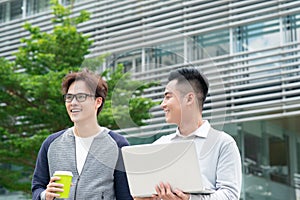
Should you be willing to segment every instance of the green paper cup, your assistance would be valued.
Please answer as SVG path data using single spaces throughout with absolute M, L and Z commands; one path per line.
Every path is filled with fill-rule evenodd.
M 69 196 L 70 188 L 72 180 L 73 175 L 72 172 L 68 171 L 55 171 L 53 176 L 61 177 L 59 178 L 61 179 L 54 182 L 62 184 L 64 185 L 63 190 L 65 191 L 61 192 L 56 192 L 61 195 L 60 196 L 59 198 L 68 198 Z

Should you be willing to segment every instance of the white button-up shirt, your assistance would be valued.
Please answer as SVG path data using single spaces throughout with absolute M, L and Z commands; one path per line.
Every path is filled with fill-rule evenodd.
M 223 132 L 215 130 L 212 128 L 208 121 L 205 121 L 201 126 L 188 136 L 181 135 L 178 128 L 175 133 L 161 137 L 154 143 L 167 143 L 175 141 L 194 139 L 196 145 L 204 187 L 215 190 L 214 194 L 206 195 L 191 195 L 191 200 L 238 200 L 240 196 L 242 176 L 241 159 L 239 151 L 235 141 L 231 136 Z M 210 135 L 215 138 L 210 139 L 211 145 L 210 143 L 208 148 L 205 144 L 210 133 L 214 135 Z M 203 145 L 205 145 L 207 149 L 202 149 Z

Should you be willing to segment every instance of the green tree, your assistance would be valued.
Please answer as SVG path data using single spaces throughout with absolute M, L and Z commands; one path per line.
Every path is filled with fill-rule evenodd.
M 88 49 L 92 43 L 88 37 L 77 31 L 77 25 L 89 19 L 89 13 L 82 11 L 79 16 L 70 18 L 71 9 L 64 7 L 56 0 L 52 1 L 54 18 L 52 19 L 53 29 L 52 33 L 41 32 L 39 28 L 27 23 L 23 27 L 30 33 L 30 37 L 20 40 L 23 44 L 17 53 L 15 61 L 8 61 L 2 58 L 0 60 L 0 172 L 0 185 L 12 190 L 22 191 L 26 193 L 30 193 L 31 178 L 35 164 L 36 157 L 42 141 L 50 134 L 72 125 L 65 110 L 64 104 L 60 90 L 62 78 L 70 71 L 76 71 L 80 69 L 84 60 L 85 55 L 89 53 Z M 118 112 L 120 116 L 125 116 L 129 113 L 123 108 L 127 106 L 134 123 L 138 125 L 143 124 L 143 119 L 149 118 L 148 110 L 155 104 L 150 99 L 142 98 L 141 94 L 144 89 L 151 86 L 151 84 L 143 85 L 140 81 L 130 81 L 130 74 L 124 74 L 122 66 L 119 66 L 116 71 L 105 71 L 103 74 L 108 81 L 110 92 L 103 111 L 100 115 L 99 119 L 101 125 L 116 129 L 118 128 L 118 118 L 111 115 Z M 112 96 L 121 90 L 130 96 L 130 103 L 126 105 L 126 102 L 119 106 L 119 112 L 110 106 L 112 105 L 119 105 L 118 102 L 114 103 Z M 96 60 L 101 61 L 102 56 L 86 62 L 91 64 Z M 120 88 L 119 81 L 123 81 Z

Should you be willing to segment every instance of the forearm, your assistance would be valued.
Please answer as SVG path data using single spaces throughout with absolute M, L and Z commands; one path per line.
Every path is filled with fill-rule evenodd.
M 191 200 L 239 200 L 241 188 L 242 172 L 241 168 L 241 164 L 239 152 L 237 147 L 233 142 L 222 149 L 221 154 L 219 157 L 218 162 L 216 173 L 216 181 L 213 185 L 215 192 L 208 195 L 204 194 L 200 195 L 192 195 Z
M 190 200 L 239 200 L 239 196 L 232 192 L 226 189 L 222 189 L 213 193 L 208 195 L 208 194 L 191 195 L 191 196 Z

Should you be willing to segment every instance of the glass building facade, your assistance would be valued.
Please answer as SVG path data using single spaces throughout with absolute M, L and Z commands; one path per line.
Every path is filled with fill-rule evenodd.
M 224 130 L 235 138 L 241 152 L 243 168 L 243 186 L 241 200 L 265 200 L 300 199 L 300 130 L 298 126 L 300 114 L 300 8 L 300 0 L 278 0 L 271 1 L 259 0 L 255 1 L 249 0 L 242 1 L 234 0 L 227 1 L 219 0 L 153 0 L 141 1 L 137 0 L 113 1 L 82 0 L 76 1 L 73 8 L 75 13 L 85 9 L 92 13 L 91 20 L 78 27 L 80 31 L 91 36 L 94 41 L 89 58 L 110 53 L 104 66 L 98 66 L 103 70 L 108 67 L 114 67 L 121 63 L 125 66 L 125 70 L 132 73 L 132 78 L 144 81 L 159 81 L 161 85 L 146 90 L 144 96 L 149 97 L 156 101 L 161 101 L 167 76 L 171 69 L 192 65 L 199 68 L 210 80 L 210 92 L 204 107 L 203 115 L 215 128 Z M 14 59 L 13 52 L 18 51 L 19 39 L 27 34 L 21 27 L 24 22 L 28 20 L 34 25 L 42 27 L 46 31 L 50 31 L 49 0 L 0 0 L 0 56 L 12 60 Z M 164 122 L 164 115 L 158 106 L 150 110 L 153 118 L 146 121 L 146 126 L 118 130 L 124 134 L 132 144 L 151 143 L 162 135 L 174 131 L 174 126 L 168 125 Z M 68 6 L 71 1 L 60 1 Z

